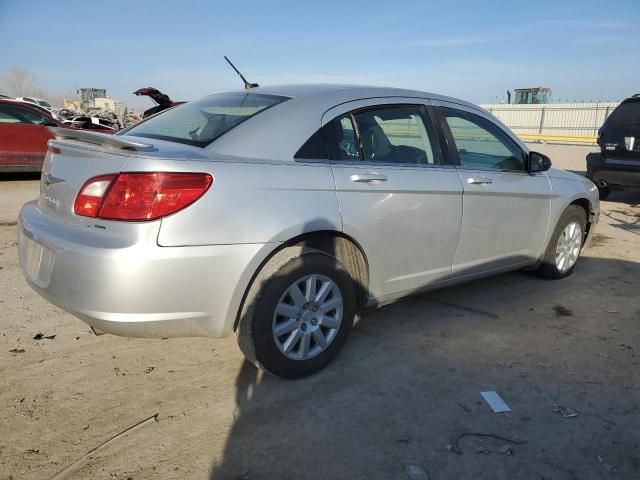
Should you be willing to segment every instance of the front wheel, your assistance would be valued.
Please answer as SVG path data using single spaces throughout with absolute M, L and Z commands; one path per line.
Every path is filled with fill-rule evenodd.
M 346 341 L 352 327 L 356 305 L 356 295 L 353 281 L 344 267 L 333 257 L 318 250 L 292 247 L 276 254 L 257 276 L 246 298 L 237 332 L 239 346 L 247 358 L 256 365 L 271 374 L 285 378 L 296 378 L 309 375 L 321 369 L 335 357 Z
M 557 224 L 544 255 L 542 262 L 536 273 L 540 274 L 543 278 L 554 279 L 565 278 L 572 273 L 581 252 L 586 233 L 586 213 L 582 207 L 575 205 L 570 205 L 561 216 Z

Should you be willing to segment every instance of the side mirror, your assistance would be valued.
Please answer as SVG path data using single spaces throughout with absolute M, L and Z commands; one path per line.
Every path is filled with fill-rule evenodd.
M 552 164 L 549 157 L 543 154 L 536 152 L 529 152 L 529 166 L 528 170 L 530 173 L 537 172 L 548 171 Z

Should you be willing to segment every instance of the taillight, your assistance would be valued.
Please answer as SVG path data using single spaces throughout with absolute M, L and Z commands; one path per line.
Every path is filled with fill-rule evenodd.
M 78 215 L 90 217 L 97 217 L 106 192 L 114 178 L 118 175 L 115 174 L 95 177 L 86 182 L 81 189 L 74 203 L 74 212 Z
M 137 221 L 154 220 L 174 213 L 193 203 L 205 193 L 213 182 L 212 176 L 205 173 L 136 172 L 101 176 L 90 179 L 81 189 L 74 206 L 75 214 L 112 220 Z

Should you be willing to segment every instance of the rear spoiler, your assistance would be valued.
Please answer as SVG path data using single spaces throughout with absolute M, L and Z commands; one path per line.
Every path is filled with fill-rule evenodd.
M 132 150 L 147 150 L 153 148 L 152 144 L 138 142 L 127 139 L 127 137 L 88 131 L 84 130 L 56 127 L 47 127 L 56 140 L 73 140 L 109 148 L 113 149 Z

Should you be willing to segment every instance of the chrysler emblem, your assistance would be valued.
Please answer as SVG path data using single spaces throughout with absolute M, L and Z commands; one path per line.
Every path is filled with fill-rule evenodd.
M 46 174 L 45 176 L 44 174 L 44 183 L 47 187 L 53 184 L 61 183 L 65 182 L 65 180 L 54 176 L 50 174 Z

